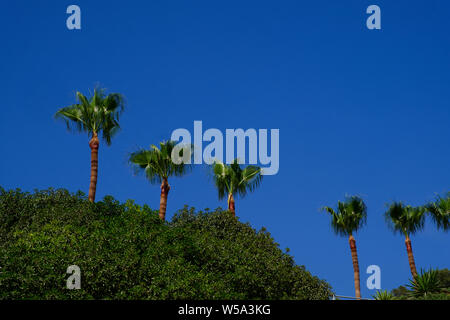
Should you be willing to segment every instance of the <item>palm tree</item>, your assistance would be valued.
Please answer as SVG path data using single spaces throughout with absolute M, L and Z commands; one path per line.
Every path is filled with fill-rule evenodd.
M 192 148 L 189 146 L 185 146 L 181 149 L 177 149 L 176 142 L 172 141 L 160 142 L 160 148 L 152 144 L 149 150 L 142 149 L 132 153 L 129 157 L 129 162 L 134 168 L 136 173 L 140 172 L 144 172 L 151 184 L 160 183 L 161 192 L 159 216 L 161 220 L 165 220 L 168 194 L 170 190 L 170 186 L 167 179 L 171 176 L 182 176 L 188 172 L 191 168 L 190 161 L 182 161 L 179 163 L 172 161 L 172 154 L 178 150 L 180 157 L 187 153 L 189 160 L 192 156 Z
M 450 224 L 450 191 L 446 197 L 442 197 L 438 196 L 435 202 L 432 202 L 426 205 L 426 209 L 430 214 L 432 218 L 436 224 L 438 229 L 442 229 L 448 231 Z
M 116 134 L 119 129 L 119 118 L 124 109 L 124 100 L 121 94 L 115 93 L 106 95 L 104 89 L 95 89 L 93 96 L 88 99 L 84 95 L 79 92 L 75 93 L 79 103 L 62 108 L 57 111 L 55 115 L 55 119 L 61 119 L 66 123 L 68 130 L 70 130 L 87 133 L 90 139 L 89 144 L 91 151 L 91 167 L 90 182 L 88 198 L 91 202 L 95 201 L 96 188 L 97 184 L 98 166 L 98 157 L 99 141 L 98 136 L 101 132 L 103 140 L 110 146 L 112 137 Z
M 346 197 L 345 202 L 338 201 L 337 212 L 333 209 L 329 207 L 324 207 L 321 209 L 331 214 L 331 226 L 335 233 L 342 236 L 348 236 L 351 251 L 354 273 L 355 296 L 359 299 L 361 298 L 360 287 L 360 278 L 359 265 L 356 246 L 356 242 L 352 234 L 356 232 L 365 224 L 367 215 L 367 208 L 363 200 L 357 196 Z
M 254 191 L 259 185 L 262 180 L 262 169 L 259 167 L 250 165 L 242 169 L 238 163 L 237 158 L 229 165 L 219 162 L 215 162 L 213 165 L 213 178 L 218 191 L 219 200 L 227 196 L 228 209 L 235 217 L 235 202 L 234 197 L 238 194 L 243 197 L 250 191 Z
M 412 249 L 410 236 L 423 228 L 425 217 L 425 208 L 419 207 L 406 206 L 399 202 L 393 202 L 385 213 L 386 221 L 393 231 L 403 233 L 405 237 L 405 242 L 411 273 L 414 279 L 417 277 L 417 272 L 413 253 Z

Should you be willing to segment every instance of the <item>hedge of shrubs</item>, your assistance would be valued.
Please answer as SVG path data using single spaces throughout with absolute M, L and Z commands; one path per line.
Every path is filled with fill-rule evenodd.
M 162 222 L 158 217 L 158 213 L 147 206 L 139 206 L 130 200 L 122 204 L 109 196 L 96 203 L 90 203 L 82 192 L 73 194 L 65 190 L 48 190 L 31 193 L 0 189 L 0 299 L 329 299 L 332 294 L 330 286 L 324 281 L 312 275 L 302 266 L 298 266 L 287 252 L 283 252 L 265 228 L 257 231 L 248 224 L 241 223 L 228 212 L 220 210 L 199 212 L 187 207 L 179 211 L 170 222 Z M 67 268 L 71 265 L 78 265 L 81 271 L 81 290 L 66 289 Z

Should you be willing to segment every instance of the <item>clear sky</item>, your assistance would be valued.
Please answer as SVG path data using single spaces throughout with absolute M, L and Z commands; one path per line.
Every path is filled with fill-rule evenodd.
M 360 261 L 362 294 L 366 297 L 376 292 L 366 289 L 366 268 L 373 264 L 381 266 L 383 290 L 407 283 L 410 274 L 403 237 L 391 233 L 383 219 L 386 203 L 398 199 L 417 206 L 450 189 L 449 149 L 450 127 L 450 52 L 449 21 L 450 3 L 446 1 L 349 1 L 234 1 L 98 1 L 77 0 L 73 1 L 10 1 L 0 7 L 1 136 L 0 185 L 29 191 L 51 187 L 88 191 L 90 158 L 87 135 L 67 133 L 63 124 L 54 120 L 53 115 L 58 108 L 75 103 L 75 91 L 87 93 L 98 83 L 112 92 L 124 93 L 128 107 L 121 120 L 122 129 L 110 147 L 100 145 L 98 199 L 110 194 L 122 201 L 131 198 L 155 208 L 159 206 L 159 186 L 150 184 L 142 177 L 134 177 L 126 162 L 127 153 L 169 138 L 173 130 L 183 127 L 193 132 L 193 120 L 201 120 L 205 129 L 280 128 L 280 170 L 276 176 L 266 176 L 260 188 L 245 198 L 236 200 L 236 214 L 256 228 L 266 227 L 283 249 L 289 247 L 297 263 L 330 282 L 337 294 L 354 295 L 352 265 L 348 241 L 332 233 L 327 215 L 318 211 L 321 206 L 334 205 L 347 194 L 360 194 L 368 205 L 368 225 L 355 235 Z M 220 201 L 205 166 L 197 166 L 187 177 L 169 180 L 172 186 L 168 201 L 168 217 L 186 203 L 199 209 L 226 207 L 226 200 Z M 449 235 L 438 231 L 428 220 L 425 230 L 411 239 L 418 268 L 450 267 Z M 72 4 L 80 5 L 82 30 L 66 29 L 66 7 Z M 372 4 L 380 5 L 382 30 L 366 29 L 366 8 Z

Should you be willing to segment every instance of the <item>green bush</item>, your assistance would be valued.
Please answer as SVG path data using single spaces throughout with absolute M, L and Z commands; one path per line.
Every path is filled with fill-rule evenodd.
M 450 294 L 448 293 L 432 293 L 428 294 L 418 298 L 415 299 L 417 300 L 450 300 Z
M 395 300 L 395 296 L 390 292 L 386 290 L 380 290 L 372 297 L 376 300 Z
M 415 297 L 422 297 L 427 295 L 433 293 L 439 292 L 440 286 L 437 270 L 431 269 L 427 271 L 421 269 L 420 273 L 414 279 L 410 279 L 410 284 L 406 286 L 411 289 L 411 294 Z
M 450 271 L 447 269 L 431 269 L 428 271 L 421 271 L 415 281 L 411 279 L 409 285 L 399 287 L 392 290 L 392 294 L 399 300 L 450 300 Z M 410 291 L 406 288 L 410 288 Z
M 281 251 L 268 232 L 264 230 L 256 231 L 250 225 L 241 223 L 227 212 L 220 210 L 195 213 L 193 208 L 185 208 L 177 213 L 171 222 L 161 222 L 156 212 L 147 206 L 140 206 L 129 200 L 123 205 L 109 196 L 94 204 L 90 203 L 82 193 L 72 194 L 65 190 L 50 190 L 25 193 L 19 190 L 9 191 L 0 188 L 0 299 L 328 299 L 332 293 L 329 285 L 296 264 L 291 256 Z M 66 289 L 67 268 L 72 264 L 81 268 L 81 290 Z

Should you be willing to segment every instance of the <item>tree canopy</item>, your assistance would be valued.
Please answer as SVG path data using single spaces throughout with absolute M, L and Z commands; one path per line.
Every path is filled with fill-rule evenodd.
M 366 223 L 367 213 L 367 208 L 364 202 L 360 197 L 356 196 L 346 197 L 346 199 L 344 202 L 338 201 L 337 211 L 330 207 L 324 207 L 321 209 L 331 214 L 331 226 L 334 232 L 339 235 L 346 236 L 352 235 L 352 233 L 357 231 L 360 228 Z
M 27 193 L 16 190 L 0 189 L 0 299 L 329 299 L 332 293 L 329 285 L 295 263 L 293 257 L 284 252 L 265 229 L 255 230 L 248 224 L 241 222 L 226 211 L 220 210 L 197 212 L 192 208 L 186 207 L 178 212 L 170 223 L 159 220 L 157 211 L 135 204 L 131 199 L 122 204 L 109 195 L 97 203 L 90 203 L 83 193 L 72 194 L 65 190 L 50 190 Z M 67 268 L 71 265 L 78 265 L 81 271 L 81 290 L 66 290 Z
M 68 129 L 72 131 L 85 132 L 89 135 L 102 133 L 102 136 L 108 146 L 111 144 L 111 140 L 120 128 L 119 121 L 120 116 L 124 109 L 124 99 L 122 95 L 117 93 L 106 94 L 104 89 L 95 89 L 92 97 L 88 98 L 79 92 L 76 93 L 77 99 L 79 103 L 59 109 L 55 114 L 55 118 L 64 121 Z
M 262 180 L 262 170 L 260 167 L 249 165 L 244 168 L 240 166 L 237 159 L 236 159 L 229 165 L 219 162 L 215 162 L 212 167 L 213 169 L 213 178 L 218 192 L 219 200 L 230 194 L 235 195 L 239 194 L 243 198 L 249 191 L 253 191 L 258 187 Z
M 431 214 L 431 216 L 435 223 L 438 229 L 442 229 L 446 231 L 450 230 L 450 193 L 449 191 L 445 197 L 438 196 L 435 201 L 430 203 L 425 206 L 426 210 Z
M 400 202 L 395 202 L 390 205 L 388 209 L 385 213 L 385 218 L 388 225 L 394 232 L 398 232 L 407 235 L 411 235 L 423 229 L 425 220 L 425 209 L 422 207 L 413 207 L 409 205 L 405 205 Z
M 160 143 L 160 147 L 153 145 L 151 145 L 149 150 L 141 149 L 130 154 L 128 161 L 133 168 L 136 174 L 143 172 L 148 180 L 152 183 L 161 183 L 163 179 L 167 179 L 171 176 L 175 176 L 179 177 L 182 176 L 192 169 L 191 165 L 184 162 L 177 164 L 172 161 L 172 152 L 177 151 L 176 146 L 176 142 L 172 141 L 165 141 Z M 192 152 L 191 147 L 178 149 L 178 151 L 181 157 L 183 157 L 183 153 L 188 152 L 187 157 L 192 158 Z

